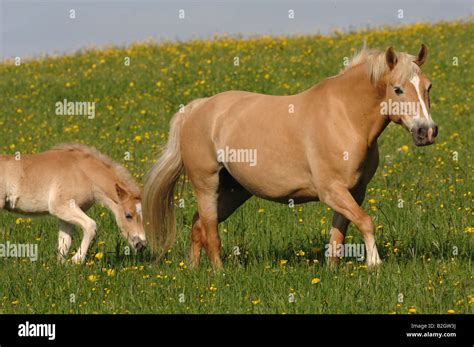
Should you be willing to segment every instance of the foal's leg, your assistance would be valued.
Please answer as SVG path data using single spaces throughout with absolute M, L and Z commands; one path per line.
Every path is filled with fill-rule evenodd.
M 348 190 L 344 187 L 336 186 L 329 191 L 324 193 L 321 200 L 335 211 L 354 223 L 361 233 L 365 242 L 367 254 L 367 265 L 372 266 L 380 264 L 381 262 L 375 243 L 374 230 L 374 225 L 369 215 L 362 209 Z
M 74 225 L 64 221 L 60 219 L 59 221 L 59 225 L 58 248 L 58 259 L 61 263 L 65 261 L 72 241 L 72 235 L 74 231 Z
M 77 206 L 73 203 L 66 203 L 58 206 L 54 205 L 50 207 L 50 213 L 65 221 L 72 224 L 77 225 L 82 228 L 83 232 L 83 238 L 80 246 L 76 254 L 73 256 L 72 261 L 74 263 L 82 263 L 84 260 L 88 249 L 91 242 L 95 235 L 96 231 L 96 222 L 88 216 Z

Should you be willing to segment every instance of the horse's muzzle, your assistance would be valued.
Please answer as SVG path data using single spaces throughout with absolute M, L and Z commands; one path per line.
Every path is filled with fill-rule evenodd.
M 424 146 L 433 144 L 435 141 L 435 139 L 438 134 L 438 125 L 434 124 L 430 126 L 426 125 L 422 125 L 413 129 L 412 131 L 412 135 L 414 143 L 417 146 Z

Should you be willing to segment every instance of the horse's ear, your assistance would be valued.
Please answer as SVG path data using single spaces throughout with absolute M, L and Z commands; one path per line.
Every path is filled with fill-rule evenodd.
M 121 202 L 127 199 L 128 197 L 128 192 L 118 184 L 116 182 L 115 186 L 117 194 Z
M 419 52 L 418 52 L 416 60 L 414 61 L 417 65 L 421 67 L 424 63 L 426 61 L 428 54 L 427 48 L 425 44 L 421 44 L 421 46 Z
M 393 69 L 397 63 L 397 57 L 393 47 L 389 47 L 391 48 L 388 48 L 385 55 L 387 64 L 389 66 L 390 70 L 394 70 Z

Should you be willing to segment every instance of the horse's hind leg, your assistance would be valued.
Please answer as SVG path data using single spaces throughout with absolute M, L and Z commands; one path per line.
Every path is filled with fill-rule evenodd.
M 203 227 L 202 227 L 198 212 L 196 212 L 193 218 L 192 224 L 191 235 L 190 233 L 191 244 L 189 254 L 190 267 L 195 267 L 199 264 L 200 256 L 203 245 L 203 243 L 206 238 L 205 232 Z
M 61 263 L 65 261 L 71 245 L 72 241 L 72 235 L 74 231 L 74 225 L 65 221 L 60 219 L 59 222 L 58 248 L 58 259 Z
M 195 265 L 199 258 L 197 251 L 199 246 L 204 247 L 208 257 L 213 267 L 216 269 L 222 268 L 222 262 L 220 256 L 221 244 L 218 232 L 217 203 L 217 192 L 213 189 L 203 189 L 195 188 L 196 192 L 198 208 L 198 215 L 193 226 L 192 237 L 192 242 L 190 254 L 191 258 L 191 265 Z
M 79 249 L 72 259 L 72 263 L 79 263 L 83 262 L 90 244 L 96 233 L 96 222 L 88 216 L 71 200 L 69 202 L 60 204 L 53 202 L 50 207 L 50 212 L 65 222 L 76 225 L 82 228 L 83 232 L 83 237 Z
M 345 235 L 350 221 L 345 217 L 338 212 L 334 212 L 332 222 L 332 226 L 330 232 L 330 242 L 329 244 L 332 251 L 328 256 L 328 260 L 330 265 L 336 265 L 339 261 L 339 259 L 336 252 L 338 248 L 338 246 L 344 243 Z
M 217 224 L 228 218 L 231 214 L 252 195 L 247 191 L 230 176 L 226 169 L 221 169 L 219 173 L 219 179 L 217 195 L 213 194 L 211 200 L 214 201 L 210 204 L 214 210 L 214 206 L 217 202 Z M 204 246 L 213 265 L 221 266 L 220 255 L 220 240 L 217 233 L 217 238 L 211 234 L 213 238 L 209 239 L 208 235 L 204 227 L 199 213 L 196 213 L 193 218 L 191 237 L 191 245 L 189 255 L 191 266 L 195 267 L 199 264 L 199 260 L 202 247 Z M 215 253 L 218 253 L 218 261 L 211 260 L 216 257 Z M 212 243 L 218 243 L 217 247 Z M 205 202 L 201 204 L 207 204 Z

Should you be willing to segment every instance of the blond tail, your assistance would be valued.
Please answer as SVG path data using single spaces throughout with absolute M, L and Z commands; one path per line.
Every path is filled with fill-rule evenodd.
M 160 251 L 159 259 L 170 249 L 174 242 L 176 237 L 176 223 L 174 211 L 174 189 L 178 180 L 182 173 L 184 168 L 181 156 L 180 143 L 180 136 L 184 114 L 179 112 L 171 118 L 169 137 L 165 150 L 148 175 L 146 181 L 143 191 L 143 212 L 146 235 L 152 251 L 155 254 Z

